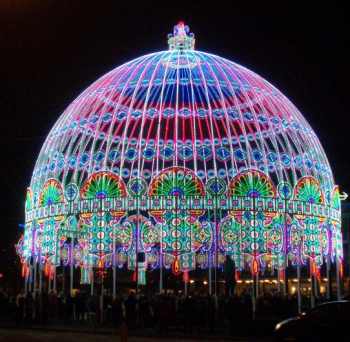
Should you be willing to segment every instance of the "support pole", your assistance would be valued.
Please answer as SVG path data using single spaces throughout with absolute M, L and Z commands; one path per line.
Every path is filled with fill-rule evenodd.
M 337 290 L 337 300 L 340 300 L 341 298 L 341 292 L 340 275 L 340 266 L 338 257 L 336 255 L 336 274 Z
M 29 274 L 26 274 L 24 278 L 24 290 L 26 296 L 28 292 L 28 282 Z
M 102 273 L 101 282 L 101 288 L 100 305 L 100 322 L 102 325 L 103 321 L 103 317 L 104 311 L 103 313 L 104 301 L 104 276 Z
M 311 298 L 311 308 L 314 308 L 315 306 L 315 301 L 314 284 L 314 277 L 313 273 L 311 269 L 311 266 L 310 269 L 310 273 L 311 285 L 310 283 L 311 287 L 311 295 L 310 300 Z
M 34 261 L 34 273 L 33 278 L 34 278 L 33 282 L 33 286 L 34 298 L 36 297 L 37 287 L 37 262 Z
M 326 296 L 327 300 L 330 300 L 331 298 L 331 275 L 330 268 L 331 264 L 330 263 L 330 258 L 328 254 L 326 262 L 326 269 L 327 285 L 327 289 Z
M 212 293 L 212 269 L 211 256 L 209 252 L 208 255 L 208 267 L 209 265 L 208 274 L 208 282 L 209 294 L 211 297 Z
M 29 273 L 28 286 L 28 290 L 30 294 L 32 292 L 33 278 L 32 280 L 33 276 L 33 267 L 30 263 L 29 268 Z
M 93 268 L 92 266 L 91 275 L 91 280 L 90 291 L 90 295 L 93 296 L 94 294 L 94 275 Z
M 113 270 L 113 284 L 112 288 L 113 294 L 113 299 L 116 299 L 116 267 L 115 248 L 116 250 L 115 233 L 117 232 L 113 231 L 113 264 L 112 262 Z
M 73 264 L 74 262 L 73 257 L 73 253 L 74 243 L 73 238 L 72 236 L 71 245 L 71 250 L 70 267 L 70 294 L 72 297 L 73 291 L 73 279 L 74 273 Z
M 297 287 L 297 295 L 298 309 L 298 313 L 300 314 L 302 309 L 301 306 L 301 288 L 300 284 L 301 276 L 301 272 L 299 263 L 298 262 L 297 269 L 297 280 L 298 278 Z
M 252 319 L 255 320 L 256 316 L 256 275 L 253 274 L 252 288 Z
M 159 287 L 159 293 L 162 294 L 163 290 L 163 261 L 162 244 L 162 223 L 161 226 L 161 231 L 160 240 L 159 257 L 159 268 L 160 272 Z
M 54 293 L 57 293 L 57 268 L 55 265 L 54 270 L 53 285 L 53 289 Z
M 65 265 L 63 265 L 62 274 L 62 291 L 65 296 L 66 285 L 65 282 Z
M 39 266 L 39 292 L 41 295 L 42 291 L 42 264 L 40 261 Z
M 116 297 L 116 267 L 114 264 L 113 269 L 113 299 L 117 298 Z

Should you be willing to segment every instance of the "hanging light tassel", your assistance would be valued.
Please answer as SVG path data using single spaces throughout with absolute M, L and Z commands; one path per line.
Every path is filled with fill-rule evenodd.
M 50 269 L 50 263 L 48 262 L 46 262 L 44 268 L 44 273 L 46 277 L 49 277 Z
M 236 270 L 234 276 L 235 281 L 239 281 L 240 279 L 240 271 L 238 270 Z
M 26 262 L 23 262 L 22 265 L 22 271 L 21 273 L 22 277 L 27 277 L 29 274 L 29 268 Z
M 282 269 L 279 269 L 279 279 L 284 281 L 285 279 L 285 271 L 284 273 L 285 269 L 284 268 L 280 268 Z
M 83 284 L 89 284 L 91 283 L 90 278 L 91 280 L 90 274 L 90 270 L 86 267 L 81 267 L 81 274 L 80 283 Z
M 339 260 L 339 274 L 341 279 L 343 279 L 344 270 L 342 260 Z
M 317 276 L 317 268 L 316 264 L 313 259 L 310 259 L 310 272 L 312 276 Z
M 138 283 L 140 285 L 146 285 L 146 269 L 145 264 L 144 262 L 140 263 L 142 262 L 138 263 L 137 284 Z
M 183 282 L 185 283 L 189 283 L 189 271 L 187 270 L 186 269 L 183 273 Z
M 259 264 L 257 260 L 257 259 L 254 258 L 252 262 L 251 271 L 252 275 L 254 275 L 258 274 L 259 270 Z
M 178 257 L 176 256 L 172 266 L 172 271 L 175 276 L 177 276 L 181 273 L 180 269 L 180 265 Z
M 137 273 L 135 269 L 134 272 L 132 274 L 132 281 L 135 282 L 137 281 Z
M 54 279 L 55 271 L 55 266 L 52 264 L 50 264 L 49 267 L 49 279 L 52 280 Z

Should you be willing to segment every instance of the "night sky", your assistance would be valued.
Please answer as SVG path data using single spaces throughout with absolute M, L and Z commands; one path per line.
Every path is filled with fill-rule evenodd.
M 14 262 L 14 245 L 22 230 L 17 226 L 24 221 L 24 197 L 38 153 L 50 129 L 68 104 L 82 91 L 99 77 L 118 65 L 147 53 L 167 49 L 167 35 L 179 20 L 184 20 L 196 37 L 196 49 L 210 52 L 242 64 L 268 80 L 289 97 L 304 115 L 320 138 L 333 170 L 336 183 L 340 185 L 342 191 L 350 192 L 350 159 L 348 150 L 349 132 L 347 99 L 349 90 L 349 18 L 345 8 L 332 2 L 325 5 L 317 1 L 317 7 L 292 6 L 280 1 L 269 7 L 258 6 L 251 0 L 245 8 L 234 0 L 231 4 L 214 0 L 210 5 L 198 0 L 189 6 L 190 1 L 164 2 L 162 7 L 150 1 L 141 6 L 132 1 L 82 1 L 72 0 L 42 1 L 36 0 L 8 1 L 0 0 L 0 42 L 1 166 L 0 173 L 1 185 L 0 272 L 5 274 L 3 281 L 13 282 L 18 269 Z

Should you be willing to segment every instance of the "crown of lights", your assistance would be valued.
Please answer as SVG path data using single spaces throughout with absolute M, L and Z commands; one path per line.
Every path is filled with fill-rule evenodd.
M 221 267 L 228 255 L 234 259 L 239 270 L 249 269 L 253 272 L 285 268 L 288 264 L 320 267 L 326 258 L 342 259 L 342 247 L 340 227 L 340 193 L 334 182 L 327 158 L 316 135 L 302 115 L 286 97 L 268 82 L 248 69 L 218 56 L 194 50 L 195 38 L 181 21 L 168 38 L 169 50 L 143 56 L 118 67 L 96 81 L 68 106 L 49 134 L 38 157 L 26 198 L 26 221 L 24 234 L 17 246 L 25 271 L 30 263 L 37 262 L 53 267 L 70 263 L 82 269 L 82 282 L 90 282 L 89 273 L 93 267 L 125 267 L 135 269 L 137 252 L 146 253 L 147 268 L 172 267 L 175 273 L 187 272 L 196 268 Z
M 172 50 L 193 50 L 194 48 L 195 43 L 194 34 L 190 32 L 189 27 L 182 22 L 180 22 L 175 26 L 174 27 L 173 34 L 169 34 L 168 37 L 168 41 L 169 49 Z

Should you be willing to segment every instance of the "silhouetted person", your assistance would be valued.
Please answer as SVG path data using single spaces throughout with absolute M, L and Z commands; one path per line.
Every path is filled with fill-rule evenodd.
M 125 302 L 126 320 L 127 325 L 129 329 L 132 329 L 136 327 L 136 322 L 137 314 L 136 309 L 137 305 L 137 301 L 134 293 L 132 291 Z
M 25 298 L 24 294 L 22 291 L 17 295 L 16 300 L 16 312 L 15 317 L 16 325 L 19 326 L 22 324 L 24 314 Z

